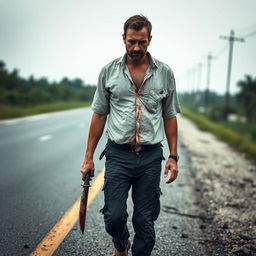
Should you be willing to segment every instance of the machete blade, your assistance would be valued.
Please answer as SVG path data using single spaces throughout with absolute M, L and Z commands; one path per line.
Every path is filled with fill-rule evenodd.
M 82 184 L 83 188 L 81 196 L 80 207 L 79 216 L 80 228 L 83 235 L 84 232 L 86 217 L 87 205 L 89 189 L 90 185 L 90 182 L 91 172 L 87 172 L 85 178 L 83 186 Z

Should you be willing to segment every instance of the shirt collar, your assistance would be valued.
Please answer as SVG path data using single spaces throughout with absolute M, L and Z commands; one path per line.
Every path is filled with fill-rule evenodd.
M 149 52 L 147 52 L 148 58 L 149 56 L 151 68 L 158 68 L 158 67 L 155 60 Z M 127 53 L 125 53 L 119 60 L 117 63 L 117 64 L 121 64 L 124 69 L 126 65 L 126 59 Z

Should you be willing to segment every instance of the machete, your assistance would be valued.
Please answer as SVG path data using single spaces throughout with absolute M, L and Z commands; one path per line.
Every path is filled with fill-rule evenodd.
M 79 215 L 80 227 L 82 233 L 83 235 L 84 231 L 86 217 L 87 203 L 89 190 L 90 184 L 91 173 L 92 172 L 88 171 L 85 177 L 84 184 L 82 186 L 83 188 L 81 196 L 80 207 Z

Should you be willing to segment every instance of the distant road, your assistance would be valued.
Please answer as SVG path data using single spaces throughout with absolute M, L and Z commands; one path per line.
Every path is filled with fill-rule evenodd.
M 0 227 L 0 256 L 27 255 L 32 252 L 69 207 L 73 205 L 81 193 L 81 180 L 80 169 L 83 159 L 91 116 L 91 110 L 86 108 L 48 114 L 44 114 L 25 118 L 2 121 L 0 123 L 0 209 L 1 216 Z M 153 255 L 207 255 L 204 247 L 194 241 L 196 239 L 188 239 L 186 235 L 201 238 L 202 234 L 199 228 L 198 219 L 188 219 L 162 211 L 159 219 L 156 223 L 157 242 Z M 55 255 L 107 255 L 112 252 L 112 246 L 110 238 L 106 235 L 102 216 L 99 212 L 103 202 L 103 196 L 101 192 L 90 207 L 88 214 L 85 235 L 81 236 L 77 223 L 56 252 Z M 185 172 L 190 168 L 184 154 L 180 163 L 182 171 L 177 182 L 168 186 L 162 181 L 161 185 L 163 193 L 161 200 L 163 209 L 170 210 L 173 205 L 183 212 L 193 211 L 193 200 L 189 186 L 179 186 L 179 183 L 185 183 L 189 178 L 189 172 Z M 97 158 L 104 148 L 106 141 L 105 135 L 99 142 L 95 157 L 96 175 L 104 166 L 104 159 L 100 162 Z M 129 226 L 131 230 L 132 203 L 129 198 Z M 165 157 L 169 155 L 165 146 Z

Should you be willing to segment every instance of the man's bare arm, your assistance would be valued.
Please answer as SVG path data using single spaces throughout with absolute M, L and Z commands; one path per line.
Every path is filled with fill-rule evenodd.
M 171 155 L 178 155 L 177 150 L 177 138 L 178 132 L 177 123 L 177 119 L 176 117 L 172 117 L 174 118 L 164 120 L 164 124 L 165 132 L 168 143 L 170 154 Z M 168 184 L 172 182 L 177 178 L 178 174 L 178 167 L 177 162 L 173 159 L 171 158 L 166 161 L 165 170 L 165 177 L 167 177 L 170 169 L 171 175 L 169 179 L 166 183 Z
M 91 121 L 86 151 L 84 161 L 81 168 L 82 178 L 84 181 L 85 176 L 88 171 L 91 171 L 91 176 L 94 177 L 94 167 L 93 156 L 97 145 L 99 140 L 101 137 L 104 130 L 105 125 L 107 117 L 106 115 L 102 115 L 94 112 Z

